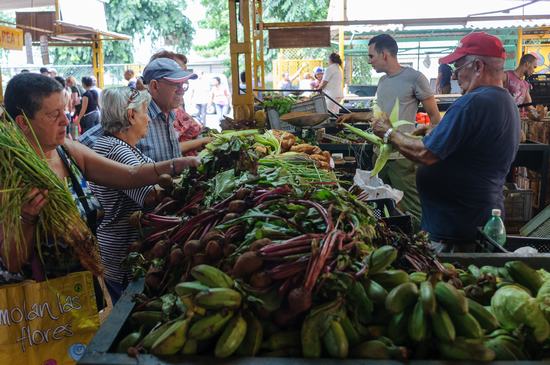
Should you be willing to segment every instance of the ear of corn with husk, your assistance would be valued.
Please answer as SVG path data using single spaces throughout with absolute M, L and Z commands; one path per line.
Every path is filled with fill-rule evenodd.
M 46 161 L 42 149 L 37 153 L 27 138 L 13 120 L 4 116 L 0 122 L 0 221 L 3 225 L 3 242 L 14 241 L 18 256 L 22 254 L 25 241 L 20 217 L 21 209 L 30 190 L 35 187 L 48 190 L 47 202 L 40 213 L 35 232 L 36 251 L 42 261 L 42 250 L 41 243 L 49 239 L 54 241 L 56 251 L 58 242 L 62 242 L 71 247 L 84 267 L 96 275 L 100 275 L 102 271 L 96 239 L 81 216 L 66 183 L 60 179 L 49 167 Z M 27 119 L 27 122 L 38 147 L 38 141 Z M 4 244 L 1 250 L 8 250 L 9 244 Z M 5 257 L 9 257 L 5 251 Z
M 380 148 L 378 156 L 373 169 L 371 172 L 371 176 L 378 174 L 386 164 L 390 156 L 394 151 L 392 144 L 385 144 L 381 138 L 373 134 L 352 126 L 344 122 L 344 127 L 353 133 L 361 137 Z M 399 120 L 399 100 L 397 97 L 389 118 L 392 128 L 396 129 L 401 126 L 413 123 L 405 120 Z M 375 119 L 383 118 L 385 114 L 376 103 L 373 107 L 373 115 Z

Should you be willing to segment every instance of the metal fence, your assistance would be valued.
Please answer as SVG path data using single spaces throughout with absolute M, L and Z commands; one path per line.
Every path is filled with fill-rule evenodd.
M 130 64 L 108 64 L 104 66 L 104 83 L 105 87 L 124 85 L 128 84 L 123 77 L 125 69 L 133 69 L 138 76 L 143 69 L 144 65 Z M 93 69 L 91 65 L 56 65 L 52 66 L 49 66 L 48 69 L 54 69 L 58 76 L 66 78 L 73 75 L 80 84 L 82 77 L 93 75 Z M 11 78 L 25 69 L 31 72 L 39 73 L 39 69 L 44 66 L 35 66 L 31 67 L 24 65 L 20 66 L 0 66 L 1 73 L 4 90 L 8 82 Z

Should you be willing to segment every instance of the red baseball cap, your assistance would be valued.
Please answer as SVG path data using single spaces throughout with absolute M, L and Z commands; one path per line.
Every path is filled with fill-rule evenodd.
M 496 57 L 504 59 L 506 58 L 506 53 L 502 43 L 498 37 L 482 32 L 473 32 L 462 38 L 453 52 L 447 56 L 439 59 L 439 64 L 450 64 L 467 55 L 473 55 L 491 57 Z

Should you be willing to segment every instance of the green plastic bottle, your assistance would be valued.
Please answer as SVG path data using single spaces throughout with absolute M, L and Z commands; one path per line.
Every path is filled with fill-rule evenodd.
M 502 246 L 504 246 L 506 242 L 506 232 L 504 224 L 501 218 L 501 209 L 493 209 L 491 217 L 485 225 L 483 229 L 484 234 L 498 243 Z

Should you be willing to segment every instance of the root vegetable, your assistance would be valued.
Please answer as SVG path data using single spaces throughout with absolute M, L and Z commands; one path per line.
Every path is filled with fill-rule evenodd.
M 208 262 L 207 257 L 205 254 L 201 253 L 196 253 L 198 254 L 193 255 L 192 262 L 193 262 L 193 266 L 196 266 L 201 264 L 205 264 Z
M 253 273 L 257 271 L 262 267 L 263 263 L 262 258 L 258 256 L 256 252 L 249 251 L 242 254 L 244 255 L 239 256 L 233 267 L 233 271 L 232 273 L 234 277 L 239 278 Z
M 262 238 L 251 243 L 249 250 L 252 251 L 257 251 L 261 249 L 263 247 L 269 245 L 273 243 L 269 238 Z
M 230 256 L 237 248 L 237 246 L 233 244 L 228 244 L 223 247 L 223 256 L 226 257 Z
M 288 300 L 289 306 L 293 313 L 301 313 L 307 311 L 312 305 L 312 293 L 306 290 L 302 287 L 298 287 L 291 290 L 288 296 Z
M 161 174 L 158 179 L 158 185 L 162 188 L 168 191 L 171 191 L 173 188 L 173 178 L 168 174 Z
M 222 223 L 228 222 L 229 221 L 240 217 L 240 214 L 238 213 L 227 213 L 223 218 L 221 222 Z
M 199 240 L 191 240 L 187 242 L 186 242 L 183 248 L 183 251 L 186 257 L 191 257 L 202 250 L 203 246 Z
M 252 190 L 248 188 L 239 188 L 235 193 L 234 197 L 239 200 L 243 200 L 245 199 L 251 194 Z
M 259 272 L 256 272 L 250 277 L 249 284 L 255 288 L 261 289 L 266 288 L 271 285 L 273 281 L 271 279 L 267 273 L 263 271 Z
M 228 206 L 228 212 L 231 213 L 240 213 L 244 212 L 247 208 L 246 202 L 243 200 L 234 200 L 230 202 Z
M 151 255 L 155 258 L 165 258 L 168 254 L 171 246 L 168 242 L 164 240 L 160 240 L 155 244 L 151 250 Z
M 208 258 L 213 259 L 211 260 L 216 260 L 222 257 L 223 255 L 223 250 L 220 244 L 216 241 L 213 240 L 208 242 L 205 248 L 205 252 Z
M 169 256 L 168 262 L 170 267 L 175 267 L 183 265 L 185 258 L 183 251 L 180 247 L 175 247 L 177 248 L 172 249 Z
M 207 232 L 200 240 L 202 244 L 206 245 L 207 242 L 214 240 L 219 242 L 222 243 L 226 240 L 224 234 L 219 231 L 215 230 L 210 230 L 212 231 Z
M 128 248 L 128 252 L 142 252 L 143 248 L 143 244 L 142 241 L 138 241 L 140 240 L 132 242 Z

